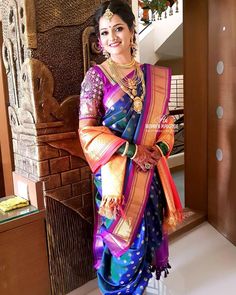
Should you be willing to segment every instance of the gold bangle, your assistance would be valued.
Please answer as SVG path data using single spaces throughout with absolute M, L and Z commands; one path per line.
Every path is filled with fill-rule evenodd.
M 136 147 L 134 155 L 129 159 L 133 160 L 136 156 L 138 151 L 138 147 L 135 143 L 135 147 Z
M 123 157 L 125 156 L 128 150 L 129 146 L 129 142 L 127 140 L 125 146 L 124 152 L 120 155 Z

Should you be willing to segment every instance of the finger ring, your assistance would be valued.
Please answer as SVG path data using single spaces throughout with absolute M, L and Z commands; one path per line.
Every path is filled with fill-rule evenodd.
M 152 167 L 152 165 L 148 163 L 145 163 L 144 165 L 147 170 L 151 169 Z

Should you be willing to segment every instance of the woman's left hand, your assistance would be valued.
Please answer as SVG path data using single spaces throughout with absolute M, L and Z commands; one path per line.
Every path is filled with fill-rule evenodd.
M 163 155 L 158 147 L 154 145 L 154 146 L 151 147 L 152 154 L 157 160 L 158 161 L 162 156 Z
M 143 159 L 140 161 L 135 161 L 137 165 L 137 170 L 140 171 L 146 172 L 151 169 L 156 165 L 158 161 L 162 156 L 162 155 L 159 149 L 155 146 L 151 147 L 147 147 L 149 154 L 149 158 Z M 140 149 L 140 146 L 139 147 Z

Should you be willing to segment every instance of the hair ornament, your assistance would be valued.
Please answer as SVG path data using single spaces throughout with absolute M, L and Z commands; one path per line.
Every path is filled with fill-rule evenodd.
M 114 14 L 113 13 L 109 8 L 107 8 L 103 16 L 109 21 L 111 21 L 112 18 Z

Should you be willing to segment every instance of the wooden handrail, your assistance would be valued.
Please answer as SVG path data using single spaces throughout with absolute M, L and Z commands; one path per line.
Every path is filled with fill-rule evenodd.
M 179 108 L 177 109 L 169 110 L 170 115 L 175 115 L 184 114 L 184 108 Z

